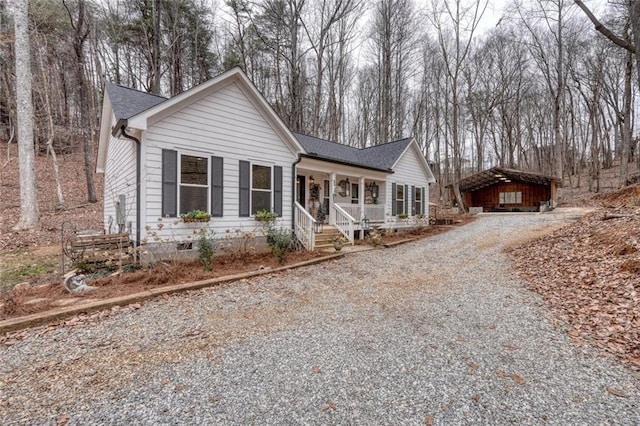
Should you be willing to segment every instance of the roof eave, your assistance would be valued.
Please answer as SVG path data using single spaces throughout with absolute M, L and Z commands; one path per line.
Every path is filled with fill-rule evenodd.
M 100 127 L 100 132 L 96 162 L 96 173 L 104 173 L 106 166 L 106 160 L 109 141 L 112 134 L 111 123 L 113 112 L 111 103 L 105 89 L 103 99 L 102 113 Z
M 326 157 L 324 157 L 314 153 L 301 153 L 299 157 L 319 160 L 335 164 L 345 165 L 362 169 L 376 171 L 385 173 L 389 174 L 393 174 L 395 172 L 391 169 L 385 169 L 368 166 L 358 164 L 346 161 L 338 160 Z

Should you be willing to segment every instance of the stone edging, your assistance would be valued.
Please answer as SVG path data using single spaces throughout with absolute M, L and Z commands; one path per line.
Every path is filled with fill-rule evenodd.
M 222 283 L 234 281 L 300 267 L 308 266 L 343 257 L 346 253 L 339 253 L 305 261 L 286 266 L 243 273 L 204 280 L 155 288 L 132 294 L 91 302 L 76 306 L 65 307 L 0 321 L 0 334 L 40 325 L 49 322 L 82 313 L 104 309 L 119 305 L 126 305 L 150 299 L 162 295 L 166 295 L 184 291 L 201 289 Z

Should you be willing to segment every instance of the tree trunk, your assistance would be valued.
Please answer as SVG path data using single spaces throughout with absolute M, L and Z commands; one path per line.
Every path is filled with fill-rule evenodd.
M 80 136 L 82 140 L 83 158 L 87 188 L 87 201 L 91 203 L 97 202 L 97 198 L 93 174 L 93 167 L 91 159 L 91 140 L 93 136 L 90 132 L 88 109 L 88 93 L 85 75 L 85 67 L 84 44 L 90 32 L 90 28 L 87 21 L 86 0 L 78 0 L 77 5 L 77 20 L 74 22 L 71 10 L 63 0 L 63 3 L 68 12 L 71 23 L 74 30 L 73 46 L 76 59 L 76 77 L 78 85 L 78 104 L 80 108 Z
M 15 34 L 16 80 L 16 85 L 19 157 L 19 161 L 21 214 L 19 222 L 15 225 L 14 230 L 28 230 L 33 229 L 38 225 L 39 215 L 36 180 L 33 129 L 33 118 L 34 120 L 32 97 L 30 51 L 28 23 L 28 0 L 17 0 L 15 4 L 15 14 L 14 18 Z
M 627 51 L 627 57 L 625 73 L 625 77 L 623 123 L 622 146 L 620 163 L 621 167 L 619 187 L 625 186 L 627 184 L 628 174 L 628 168 L 629 154 L 631 143 L 631 107 L 632 93 L 631 86 L 633 67 L 633 57 L 632 53 Z

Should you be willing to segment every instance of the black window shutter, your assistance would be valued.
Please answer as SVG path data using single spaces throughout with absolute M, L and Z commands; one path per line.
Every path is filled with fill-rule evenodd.
M 411 215 L 415 215 L 419 213 L 416 208 L 416 190 L 415 186 L 412 185 L 411 188 L 411 206 L 412 210 Z
M 274 213 L 278 216 L 282 216 L 283 206 L 283 171 L 281 166 L 274 166 Z
M 162 217 L 177 217 L 177 151 L 162 149 Z
M 404 190 L 404 213 L 410 215 L 409 206 L 409 186 L 407 185 L 405 185 Z
M 392 216 L 396 216 L 397 214 L 397 190 L 396 183 L 392 183 Z
M 424 187 L 422 187 L 421 190 L 421 214 L 424 215 L 426 210 L 426 204 L 427 200 L 425 200 L 426 191 Z
M 239 163 L 239 217 L 250 217 L 250 163 L 247 161 L 242 161 L 242 159 Z
M 223 217 L 223 212 L 223 157 L 211 157 L 211 216 L 216 217 Z

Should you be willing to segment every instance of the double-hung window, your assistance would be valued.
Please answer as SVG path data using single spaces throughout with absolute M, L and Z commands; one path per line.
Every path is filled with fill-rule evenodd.
M 209 159 L 206 157 L 193 156 L 193 155 L 180 154 L 180 159 L 179 164 L 180 168 L 179 173 L 179 209 L 178 214 L 183 214 L 193 210 L 201 210 L 207 212 L 209 211 Z
M 396 210 L 398 215 L 406 213 L 404 208 L 405 206 L 405 186 L 400 184 L 399 184 L 397 185 L 396 186 Z
M 251 214 L 255 215 L 258 211 L 263 210 L 272 211 L 272 187 L 272 168 L 269 166 L 265 166 L 256 164 L 252 164 L 251 191 Z
M 161 173 L 162 185 L 161 216 L 166 217 L 175 217 L 193 210 L 200 210 L 208 213 L 214 217 L 223 217 L 224 175 L 223 171 L 224 161 L 223 157 L 186 154 L 176 150 L 162 149 L 162 169 Z
M 415 193 L 415 205 L 414 210 L 415 208 L 414 214 L 418 214 L 416 215 L 422 214 L 423 210 L 422 209 L 422 188 L 419 187 L 414 189 Z
M 354 204 L 358 204 L 359 202 L 359 184 L 355 183 L 352 183 L 351 186 L 351 203 Z

